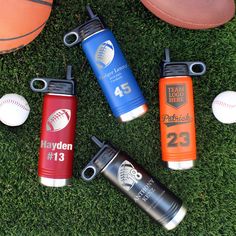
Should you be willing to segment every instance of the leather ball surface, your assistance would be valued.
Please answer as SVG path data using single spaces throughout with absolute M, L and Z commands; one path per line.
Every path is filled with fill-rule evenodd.
M 235 11 L 235 4 L 234 0 L 141 0 L 145 7 L 151 11 L 155 15 L 161 19 L 173 25 L 184 28 L 191 29 L 207 29 L 217 27 L 224 24 L 229 21 L 234 17 Z

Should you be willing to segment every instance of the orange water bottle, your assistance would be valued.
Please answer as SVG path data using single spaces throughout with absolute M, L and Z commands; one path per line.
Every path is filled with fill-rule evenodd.
M 193 167 L 196 159 L 196 144 L 195 121 L 194 109 L 193 86 L 191 76 L 196 76 L 203 75 L 206 71 L 206 67 L 204 63 L 200 62 L 170 62 L 170 56 L 169 49 L 165 49 L 165 58 L 161 65 L 161 78 L 159 84 L 160 108 L 160 122 L 161 136 L 162 160 L 166 163 L 168 168 L 178 170 L 189 169 Z

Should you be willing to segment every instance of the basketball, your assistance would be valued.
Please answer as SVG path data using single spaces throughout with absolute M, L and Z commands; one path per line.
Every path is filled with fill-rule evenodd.
M 29 43 L 36 38 L 43 29 L 50 15 L 52 7 L 53 0 L 9 0 L 7 1 L 1 1 L 0 14 L 0 54 L 9 53 L 17 50 L 23 47 Z

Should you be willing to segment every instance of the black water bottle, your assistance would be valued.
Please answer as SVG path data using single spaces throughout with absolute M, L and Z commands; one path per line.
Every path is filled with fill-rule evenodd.
M 102 173 L 119 189 L 132 200 L 149 215 L 161 224 L 168 230 L 174 229 L 183 219 L 186 214 L 186 209 L 183 205 L 181 200 L 177 197 L 162 184 L 148 173 L 127 154 L 125 152 L 117 150 L 117 149 L 108 143 L 102 142 L 93 135 L 92 139 L 100 148 L 99 152 L 94 157 L 82 171 L 82 178 L 86 181 L 90 181 L 94 179 L 97 174 Z

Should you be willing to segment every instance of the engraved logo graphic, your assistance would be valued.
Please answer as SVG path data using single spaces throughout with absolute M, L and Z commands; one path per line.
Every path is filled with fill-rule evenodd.
M 65 128 L 68 124 L 70 120 L 71 116 L 71 110 L 67 109 L 58 109 L 50 115 L 47 121 L 46 126 L 46 130 L 50 132 L 56 132 L 61 130 Z
M 188 112 L 187 114 L 175 114 L 169 115 L 171 114 L 166 114 L 162 115 L 161 120 L 167 127 L 170 127 L 178 125 L 191 123 L 193 121 L 193 117 L 190 116 Z
M 125 160 L 120 166 L 118 172 L 118 179 L 124 189 L 128 191 L 133 187 L 135 183 L 142 179 L 142 174 L 137 171 L 134 167 L 129 161 Z
M 95 56 L 96 63 L 99 68 L 102 69 L 103 69 L 110 65 L 111 62 L 113 61 L 115 53 L 113 44 L 112 43 L 110 40 L 106 40 L 108 41 L 103 42 L 97 49 Z
M 166 88 L 166 94 L 167 104 L 177 109 L 186 104 L 187 101 L 186 96 L 186 85 L 184 84 L 174 84 L 172 85 L 167 85 Z

